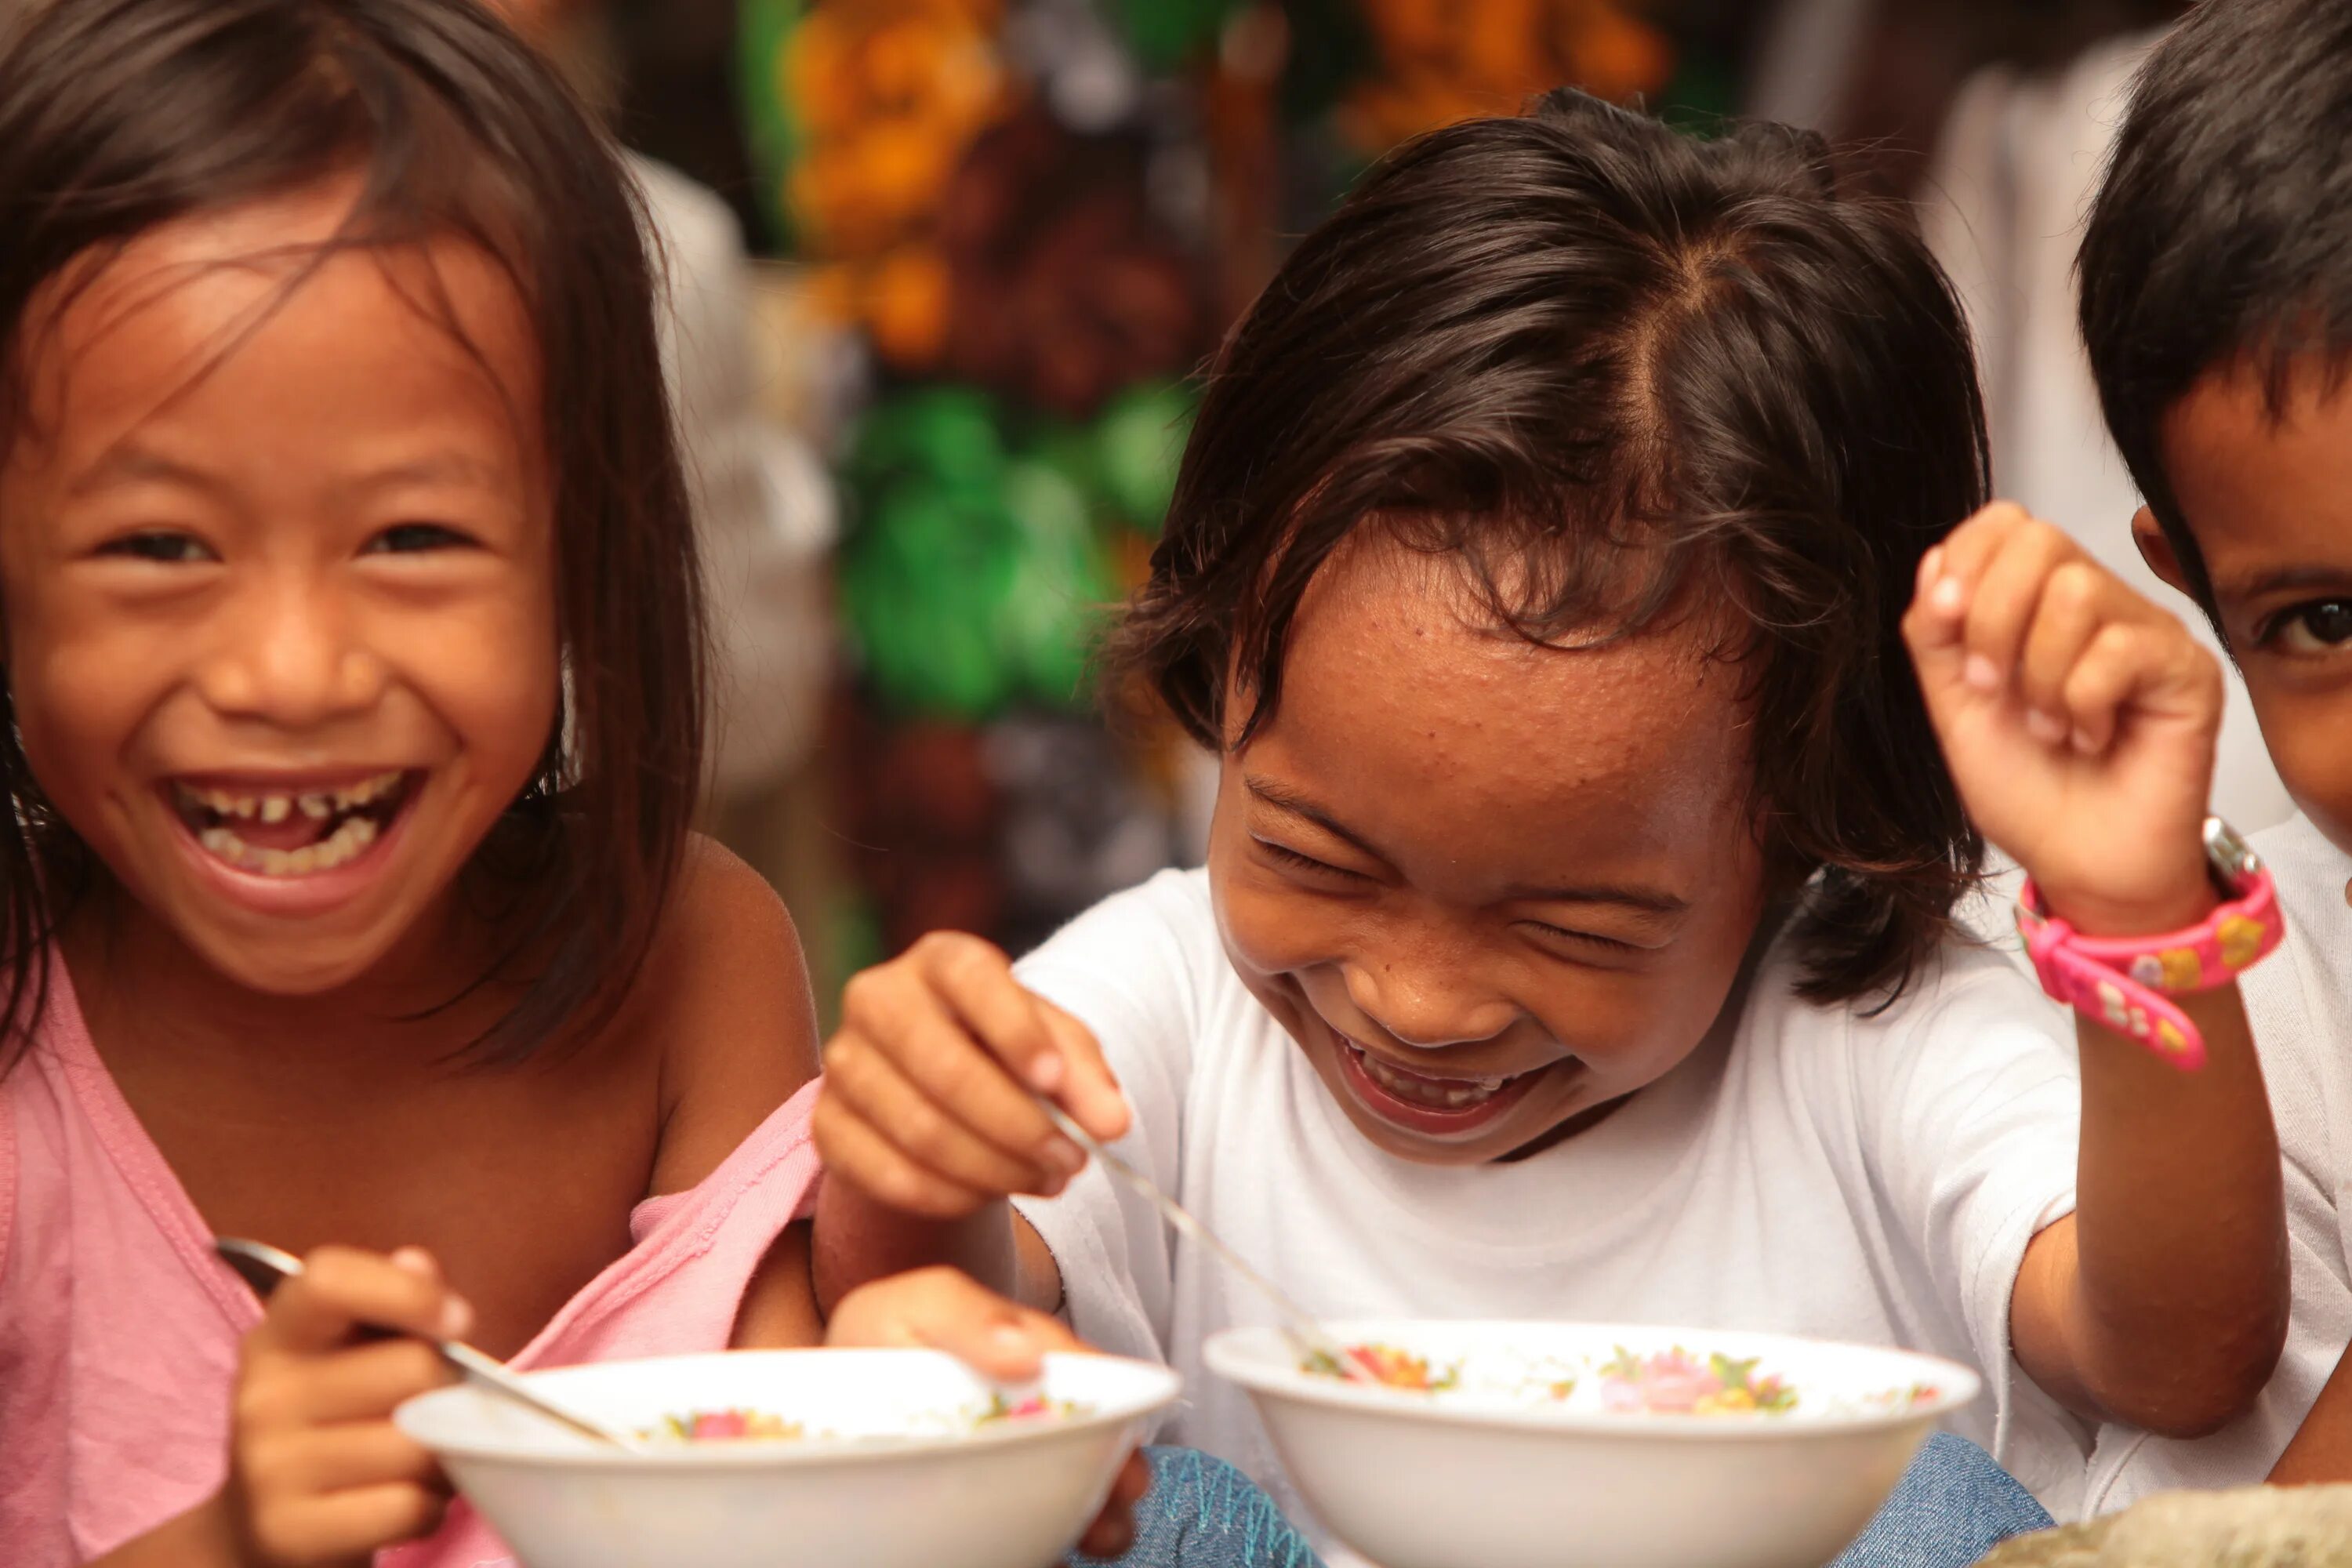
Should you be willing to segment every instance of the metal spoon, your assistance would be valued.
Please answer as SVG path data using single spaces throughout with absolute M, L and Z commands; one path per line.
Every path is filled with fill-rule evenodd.
M 1382 1382 L 1353 1351 L 1342 1345 L 1286 1293 L 1167 1194 L 1150 1177 L 1099 1143 L 1053 1102 L 1039 1102 L 1062 1133 L 1117 1178 L 1152 1204 L 1172 1226 L 1203 1247 L 1259 1291 L 1278 1311 L 1281 1328 L 1296 1348 L 1328 1362 L 1335 1372 L 1349 1381 L 1379 1384 Z
M 633 1451 L 642 1450 L 645 1445 L 633 1435 L 617 1431 L 565 1409 L 538 1394 L 497 1359 L 460 1341 L 435 1341 L 433 1345 L 448 1363 L 473 1381 L 551 1421 L 599 1443 Z M 280 1282 L 303 1273 L 300 1260 L 276 1247 L 248 1240 L 221 1237 L 214 1242 L 215 1249 L 266 1302 Z

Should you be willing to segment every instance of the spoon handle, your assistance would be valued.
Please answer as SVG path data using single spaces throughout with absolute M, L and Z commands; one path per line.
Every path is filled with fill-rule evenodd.
M 645 1446 L 634 1436 L 581 1417 L 542 1396 L 496 1359 L 463 1342 L 442 1341 L 435 1342 L 442 1357 L 461 1373 L 509 1399 L 527 1406 L 541 1416 L 598 1443 L 635 1451 Z
M 498 1360 L 460 1341 L 432 1341 L 433 1345 L 446 1363 L 466 1376 L 546 1418 L 601 1444 L 635 1451 L 644 1446 L 635 1438 L 576 1415 L 536 1392 Z M 300 1260 L 275 1247 L 241 1238 L 223 1237 L 215 1239 L 215 1249 L 265 1301 L 278 1284 L 303 1272 Z
M 1043 1101 L 1047 1114 L 1062 1132 L 1118 1180 L 1151 1203 L 1173 1227 L 1211 1252 L 1251 1285 L 1277 1310 L 1283 1330 L 1296 1346 L 1330 1363 L 1335 1370 L 1351 1382 L 1379 1383 L 1354 1352 L 1343 1346 L 1276 1284 L 1214 1234 L 1145 1173 L 1093 1139 L 1058 1107 Z

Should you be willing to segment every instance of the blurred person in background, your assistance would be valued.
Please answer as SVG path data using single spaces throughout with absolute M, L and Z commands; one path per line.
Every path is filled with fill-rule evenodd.
M 1962 85 L 1942 131 L 1922 196 L 1923 223 L 1933 248 L 1958 288 L 1978 340 L 1991 432 L 1996 489 L 2067 528 L 2102 563 L 2145 595 L 2163 603 L 2162 586 L 2134 544 L 2130 521 L 2141 500 L 2106 431 L 2076 324 L 2074 260 L 2090 203 L 2108 155 L 2130 78 L 2179 6 L 2167 0 L 2053 8 L 2121 26 L 2067 56 L 2021 53 L 1984 67 Z M 2243 685 L 2232 670 L 2214 784 L 2214 809 L 2251 830 L 2283 821 L 2293 809 L 2265 750 Z M 2190 616 L 2192 628 L 2218 656 L 2222 652 L 2203 620 Z M 2051 21 L 2047 25 L 2071 44 L 2084 36 Z
M 2122 110 L 2124 87 L 2141 58 L 2185 5 L 2173 0 L 1784 0 L 1765 29 L 1748 111 L 1819 127 L 1842 143 L 1869 150 L 1851 169 L 1855 177 L 1917 199 L 1927 240 L 1959 291 L 1979 346 L 1992 449 L 1994 489 L 2066 528 L 2105 566 L 2145 596 L 2163 603 L 2166 592 L 2132 544 L 2130 521 L 2141 500 L 2106 434 L 2075 324 L 2073 264 L 2086 212 Z M 2231 669 L 2213 791 L 2214 809 L 2245 830 L 2281 822 L 2292 809 L 2265 751 L 2243 687 Z M 2192 627 L 2212 652 L 2221 651 L 2201 622 Z
M 625 164 L 640 188 L 665 281 L 661 344 L 699 530 L 710 623 L 713 730 L 707 813 L 712 832 L 772 880 L 780 879 L 773 824 L 783 786 L 808 753 L 821 712 L 834 637 L 824 570 L 837 522 L 830 479 L 814 452 L 761 415 L 752 340 L 755 325 L 751 265 L 739 220 L 720 195 L 662 163 L 625 151 Z M 603 104 L 610 76 L 595 0 L 493 0 L 494 5 L 560 62 L 592 100 Z

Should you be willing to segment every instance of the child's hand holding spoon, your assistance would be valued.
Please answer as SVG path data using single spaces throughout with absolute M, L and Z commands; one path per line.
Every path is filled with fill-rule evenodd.
M 818 1143 L 834 1182 L 845 1180 L 886 1206 L 933 1222 L 961 1222 L 1014 1194 L 1056 1196 L 1090 1157 L 1150 1200 L 1170 1224 L 1235 1270 L 1276 1307 L 1279 1321 L 1303 1351 L 1323 1356 L 1352 1381 L 1379 1380 L 1263 1275 L 1218 1239 L 1146 1175 L 1104 1150 L 1129 1129 L 1130 1112 L 1093 1036 L 1081 1023 L 1021 985 L 1003 952 L 976 937 L 941 933 L 923 939 L 900 958 L 857 976 L 845 993 L 843 1027 L 827 1047 L 825 1088 L 814 1119 Z

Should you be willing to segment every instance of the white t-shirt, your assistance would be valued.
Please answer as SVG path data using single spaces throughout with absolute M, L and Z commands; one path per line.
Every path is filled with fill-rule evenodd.
M 1122 1151 L 1315 1314 L 1607 1321 L 1783 1331 L 1930 1351 L 1983 1369 L 1988 1391 L 1953 1426 L 1990 1448 L 2062 1518 L 2078 1506 L 2090 1433 L 2012 1369 L 2008 1311 L 2017 1269 L 2030 1237 L 2073 1208 L 2079 1121 L 2079 1082 L 2067 1020 L 1999 954 L 1953 945 L 1902 1001 L 1878 1016 L 1799 999 L 1785 953 L 1764 957 L 1741 1009 L 1684 1064 L 1596 1127 L 1525 1162 L 1459 1169 L 1414 1164 L 1384 1153 L 1357 1132 L 1280 1025 L 1250 995 L 1223 952 L 1204 873 L 1168 872 L 1087 912 L 1018 967 L 1022 980 L 1095 1030 L 1137 1113 Z M 1170 1233 L 1149 1205 L 1090 1169 L 1058 1199 L 1020 1205 L 1058 1259 L 1074 1328 L 1105 1350 L 1166 1360 L 1187 1376 L 1187 1403 L 1165 1436 L 1235 1462 L 1315 1534 L 1244 1394 L 1208 1374 L 1200 1351 L 1216 1331 L 1272 1321 L 1248 1287 Z
M 2101 1433 L 2085 1492 L 2090 1511 L 2108 1511 L 2159 1490 L 2245 1486 L 2261 1482 L 2298 1429 L 2352 1337 L 2352 1240 L 2347 1235 L 2347 1184 L 2352 1184 L 2352 912 L 2346 897 L 2352 860 L 2301 816 L 2250 839 L 2273 871 L 2289 933 L 2280 951 L 2245 974 L 2240 985 L 2269 1090 L 2282 1153 L 2293 1269 L 2293 1318 L 2283 1360 L 2252 1413 L 2212 1436 L 2196 1441 L 2159 1439 L 2126 1427 Z

